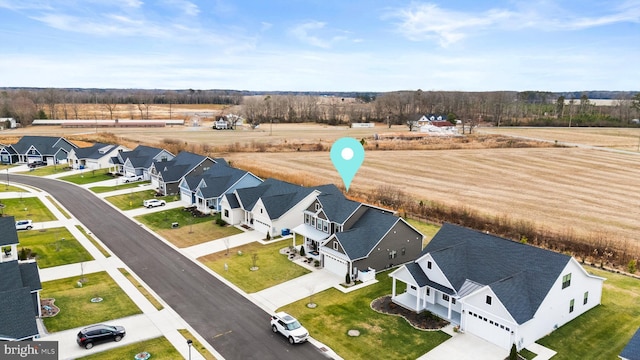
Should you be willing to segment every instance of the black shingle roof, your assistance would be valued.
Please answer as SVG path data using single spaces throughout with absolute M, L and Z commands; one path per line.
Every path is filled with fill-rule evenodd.
M 19 141 L 11 146 L 20 154 L 25 154 L 31 146 L 35 147 L 42 155 L 53 155 L 61 148 L 68 151 L 76 147 L 65 139 L 60 137 L 38 136 L 30 136 L 26 135 L 21 137 Z
M 347 199 L 342 193 L 323 193 L 317 197 L 317 198 L 321 205 L 323 211 L 326 215 L 329 221 L 342 224 L 361 206 L 361 203 Z
M 164 162 L 156 163 L 156 168 L 161 175 L 162 179 L 165 183 L 174 182 L 179 180 L 187 174 L 194 168 L 204 161 L 208 157 L 201 155 L 188 152 L 180 152 L 174 159 Z
M 0 292 L 0 321 L 0 339 L 13 340 L 20 340 L 38 335 L 38 331 L 35 317 L 36 316 L 30 292 L 27 287 L 22 287 L 14 289 L 7 289 L 3 288 Z
M 514 318 L 520 324 L 531 319 L 555 282 L 571 258 L 568 256 L 451 224 L 445 224 L 423 250 L 422 254 L 429 253 L 444 273 L 457 292 L 467 279 L 490 287 Z
M 89 147 L 78 148 L 74 150 L 75 154 L 78 159 L 99 159 L 103 157 L 107 153 L 114 149 L 117 145 L 98 143 L 96 143 Z
M 627 360 L 640 360 L 640 327 L 635 333 L 631 339 L 620 354 L 620 357 Z
M 293 206 L 301 201 L 305 197 L 315 190 L 314 189 L 293 184 L 271 178 L 266 180 L 258 186 L 241 189 L 236 190 L 240 201 L 245 210 L 251 210 L 259 199 L 261 199 L 271 219 L 277 219 Z
M 15 220 L 13 216 L 7 216 L 3 217 L 0 217 L 0 246 L 5 246 L 14 244 L 18 244 L 19 242 L 15 225 Z
M 345 251 L 346 255 L 352 260 L 357 260 L 362 258 L 366 258 L 373 248 L 381 241 L 383 237 L 400 219 L 388 211 L 369 207 L 365 212 L 351 228 L 345 231 L 334 233 Z

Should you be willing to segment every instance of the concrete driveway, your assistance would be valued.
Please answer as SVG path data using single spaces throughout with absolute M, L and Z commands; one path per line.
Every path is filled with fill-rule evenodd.
M 471 334 L 463 333 L 455 333 L 447 331 L 452 337 L 426 354 L 418 358 L 418 360 L 438 360 L 445 359 L 468 360 L 503 360 L 508 357 L 509 351 L 501 348 L 489 342 Z

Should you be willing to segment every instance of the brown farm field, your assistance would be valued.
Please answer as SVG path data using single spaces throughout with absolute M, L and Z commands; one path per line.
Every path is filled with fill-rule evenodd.
M 329 148 L 336 139 L 346 136 L 367 140 L 365 161 L 351 184 L 351 192 L 370 192 L 383 187 L 395 188 L 417 201 L 433 201 L 447 205 L 467 208 L 484 215 L 527 221 L 555 233 L 604 238 L 625 247 L 631 253 L 639 254 L 637 235 L 640 231 L 640 193 L 637 189 L 640 174 L 639 129 L 541 128 L 479 128 L 478 133 L 498 133 L 504 136 L 534 138 L 548 141 L 547 145 L 532 147 L 505 147 L 459 146 L 460 140 L 439 140 L 440 147 L 414 147 L 420 150 L 409 150 L 400 144 L 403 140 L 375 141 L 374 135 L 408 133 L 406 126 L 395 126 L 390 129 L 381 125 L 367 129 L 355 129 L 344 126 L 333 127 L 319 124 L 263 124 L 255 130 L 245 127 L 235 130 L 212 130 L 210 122 L 204 121 L 198 126 L 178 126 L 162 128 L 109 128 L 105 134 L 103 130 L 36 126 L 0 132 L 0 143 L 13 143 L 24 134 L 65 136 L 73 141 L 99 139 L 105 136 L 131 147 L 141 144 L 163 147 L 166 143 L 188 145 L 190 150 L 214 157 L 223 157 L 236 167 L 294 182 L 304 179 L 305 185 L 332 183 L 343 185 L 329 158 Z M 551 146 L 556 142 L 586 145 L 563 147 Z

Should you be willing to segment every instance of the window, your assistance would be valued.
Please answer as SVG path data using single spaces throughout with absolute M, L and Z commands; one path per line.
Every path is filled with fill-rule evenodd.
M 445 301 L 449 301 L 449 296 L 446 294 L 442 294 L 442 299 Z
M 397 252 L 394 250 L 393 250 L 389 252 L 389 259 L 392 259 L 396 257 L 397 256 Z
M 486 304 L 491 305 L 492 303 L 492 297 L 488 295 L 486 297 Z
M 432 268 L 432 264 L 431 261 L 428 261 L 427 264 L 427 268 L 430 269 Z
M 333 243 L 333 248 L 334 250 L 338 250 L 338 243 L 339 242 L 335 241 Z
M 401 254 L 403 257 L 406 253 L 406 248 L 403 247 L 401 250 Z
M 320 210 L 321 207 L 319 203 L 317 201 L 315 205 L 315 209 L 316 211 Z
M 430 288 L 427 288 L 426 291 L 426 295 L 429 296 L 430 296 Z
M 570 302 L 569 311 L 570 313 L 573 312 L 574 306 L 574 299 L 571 299 Z
M 229 211 L 230 210 L 226 209 L 224 211 L 224 217 L 228 217 L 227 218 L 229 217 Z
M 452 304 L 456 304 L 456 299 L 455 298 L 451 298 L 451 300 Z
M 409 287 L 413 290 L 416 290 L 416 287 L 412 285 Z
M 588 291 L 584 293 L 583 304 L 587 304 L 588 300 Z
M 571 278 L 571 273 L 568 274 L 563 276 L 562 281 L 562 289 L 566 288 L 570 286 Z

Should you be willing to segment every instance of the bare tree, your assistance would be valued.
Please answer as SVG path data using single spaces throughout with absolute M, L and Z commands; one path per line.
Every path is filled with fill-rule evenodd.
M 23 92 L 19 93 L 12 99 L 10 109 L 17 119 L 20 124 L 24 126 L 30 125 L 35 117 L 37 113 L 37 108 L 34 102 Z

